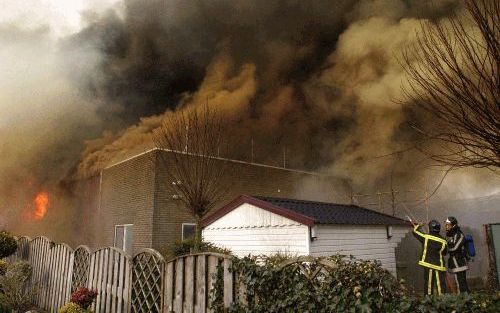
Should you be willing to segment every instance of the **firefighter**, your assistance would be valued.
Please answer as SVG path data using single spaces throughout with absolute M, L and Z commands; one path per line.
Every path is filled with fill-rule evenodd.
M 433 291 L 440 295 L 447 292 L 445 279 L 446 277 L 446 270 L 443 257 L 447 252 L 447 241 L 439 235 L 441 227 L 439 222 L 435 220 L 431 220 L 429 223 L 429 234 L 425 234 L 420 229 L 422 225 L 414 224 L 414 229 L 413 234 L 423 245 L 422 256 L 418 263 L 418 264 L 424 268 L 424 295 L 431 295 Z
M 447 218 L 445 225 L 447 240 L 449 256 L 447 264 L 448 271 L 454 274 L 458 292 L 469 292 L 466 277 L 466 271 L 468 270 L 467 261 L 467 255 L 465 247 L 465 237 L 459 226 L 456 218 L 452 216 Z

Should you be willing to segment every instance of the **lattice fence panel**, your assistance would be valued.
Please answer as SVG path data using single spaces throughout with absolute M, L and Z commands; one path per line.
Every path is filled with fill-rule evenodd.
M 91 253 L 89 248 L 86 246 L 79 246 L 74 252 L 74 257 L 72 278 L 72 282 L 71 291 L 75 291 L 79 287 L 83 287 L 87 286 L 89 276 L 90 262 L 90 257 Z
M 163 305 L 163 294 L 165 262 L 164 258 L 156 251 L 151 249 L 145 249 L 133 258 L 132 279 L 131 310 L 133 313 L 140 312 L 161 312 Z
M 330 274 L 329 272 L 339 266 L 333 261 L 326 259 L 320 259 L 309 256 L 301 256 L 299 257 L 293 258 L 283 262 L 280 266 L 283 269 L 287 268 L 292 270 L 296 272 L 296 275 L 301 275 L 308 279 L 314 288 L 319 289 Z

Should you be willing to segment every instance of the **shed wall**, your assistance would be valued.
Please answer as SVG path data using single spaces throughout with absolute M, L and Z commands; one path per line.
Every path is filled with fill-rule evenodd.
M 308 255 L 309 228 L 306 226 L 276 214 L 272 213 L 249 204 L 243 204 L 204 229 L 203 234 L 205 240 L 229 249 L 237 256 L 245 256 L 249 254 L 256 255 L 270 255 L 278 253 L 284 253 L 292 255 Z
M 411 230 L 409 227 L 399 226 L 393 226 L 393 235 L 389 240 L 387 237 L 387 231 L 386 226 L 342 225 L 317 225 L 316 232 L 317 239 L 311 243 L 311 255 L 316 257 L 323 256 L 328 256 L 336 254 L 348 255 L 352 255 L 358 258 L 367 260 L 372 259 L 380 260 L 383 267 L 387 269 L 396 276 L 396 270 L 395 249 L 407 232 Z

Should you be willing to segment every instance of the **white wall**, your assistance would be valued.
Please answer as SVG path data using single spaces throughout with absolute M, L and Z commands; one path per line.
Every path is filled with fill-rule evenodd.
M 316 225 L 316 240 L 311 242 L 309 235 L 309 230 L 307 226 L 249 204 L 243 204 L 210 225 L 203 230 L 203 239 L 222 247 L 229 248 L 236 256 L 257 255 L 270 255 L 279 252 L 284 252 L 294 255 L 331 256 L 337 254 L 352 255 L 361 259 L 376 259 L 381 261 L 383 267 L 396 274 L 395 248 L 411 227 L 393 226 L 393 236 L 388 240 L 386 226 L 338 225 Z
M 204 240 L 229 249 L 237 256 L 245 256 L 249 254 L 256 255 L 271 255 L 279 252 L 286 253 L 293 255 L 307 255 L 309 251 L 309 230 L 307 226 L 249 204 L 245 203 L 227 214 L 204 229 L 203 234 Z
M 330 256 L 336 254 L 352 255 L 358 258 L 367 260 L 372 259 L 380 260 L 383 267 L 387 269 L 396 276 L 396 270 L 395 249 L 397 245 L 410 229 L 410 227 L 397 226 L 393 226 L 393 236 L 388 240 L 386 227 L 382 225 L 381 226 L 339 225 L 316 225 L 316 232 L 317 239 L 311 243 L 310 250 L 312 256 Z

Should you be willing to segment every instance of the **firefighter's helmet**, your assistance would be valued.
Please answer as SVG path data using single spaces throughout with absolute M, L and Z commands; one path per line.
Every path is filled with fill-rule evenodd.
M 451 224 L 452 227 L 454 227 L 458 225 L 458 222 L 456 218 L 452 216 L 449 216 L 446 221 L 447 224 Z
M 428 225 L 429 225 L 429 230 L 432 232 L 439 233 L 441 228 L 441 227 L 440 223 L 436 220 L 431 220 Z

